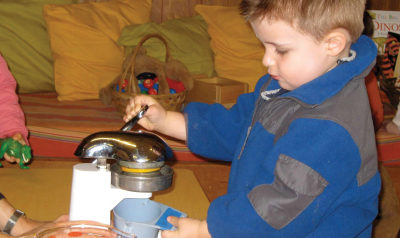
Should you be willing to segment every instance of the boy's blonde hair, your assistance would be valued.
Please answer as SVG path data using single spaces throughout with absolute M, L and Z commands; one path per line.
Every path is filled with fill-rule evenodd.
M 303 33 L 311 35 L 319 42 L 331 31 L 338 28 L 342 28 L 348 31 L 352 42 L 356 42 L 364 29 L 363 22 L 363 16 L 366 0 L 243 0 L 240 4 L 241 13 L 248 21 L 256 21 L 266 19 L 269 21 L 283 21 L 289 24 L 296 29 Z

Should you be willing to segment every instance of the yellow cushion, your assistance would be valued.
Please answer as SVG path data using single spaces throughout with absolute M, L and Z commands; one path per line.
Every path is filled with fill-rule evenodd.
M 249 23 L 240 15 L 238 7 L 209 6 L 201 5 L 197 5 L 195 9 L 205 20 L 208 24 L 208 32 L 212 39 L 210 44 L 215 56 L 215 62 L 214 67 L 218 76 L 239 81 L 249 83 L 249 91 L 254 91 L 254 88 L 259 78 L 267 73 L 267 68 L 262 64 L 262 60 L 265 50 L 263 46 L 256 36 Z
M 60 101 L 71 101 L 78 100 L 97 99 L 99 90 L 115 79 L 122 70 L 122 65 L 124 58 L 124 52 L 123 47 L 117 45 L 116 42 L 125 26 L 133 24 L 141 24 L 150 21 L 151 0 L 119 0 L 109 2 L 76 4 L 70 5 L 56 5 L 50 4 L 44 6 L 43 13 L 47 27 L 54 59 L 54 67 L 55 87 Z

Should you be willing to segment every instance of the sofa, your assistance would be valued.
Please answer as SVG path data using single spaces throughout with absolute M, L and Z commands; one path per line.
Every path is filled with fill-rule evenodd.
M 255 84 L 259 77 L 267 73 L 261 62 L 264 51 L 248 24 L 239 16 L 237 6 L 240 0 L 223 1 L 135 0 L 94 1 L 76 0 L 19 0 L 0 2 L 0 22 L 9 22 L 17 24 L 0 31 L 0 42 L 8 42 L 0 45 L 0 51 L 8 63 L 18 83 L 18 93 L 30 134 L 29 140 L 34 158 L 30 166 L 47 168 L 67 166 L 86 161 L 73 155 L 76 147 L 83 138 L 94 132 L 120 129 L 123 124 L 121 116 L 114 105 L 103 105 L 99 99 L 98 92 L 121 74 L 124 58 L 146 34 L 160 33 L 165 37 L 174 58 L 183 61 L 193 75 L 216 76 L 248 83 L 250 92 L 254 89 Z M 167 163 L 176 168 L 188 168 L 193 171 L 210 201 L 226 192 L 230 164 L 211 160 L 191 153 L 183 142 L 161 135 L 171 147 L 175 157 Z M 389 135 L 383 127 L 376 134 L 379 159 L 384 165 L 400 166 L 400 136 Z M 163 60 L 166 54 L 162 44 L 156 40 L 149 41 L 143 44 L 150 56 Z M 394 112 L 391 107 L 385 106 L 386 124 Z M 20 12 L 16 17 L 10 13 Z M 133 130 L 143 129 L 137 126 Z

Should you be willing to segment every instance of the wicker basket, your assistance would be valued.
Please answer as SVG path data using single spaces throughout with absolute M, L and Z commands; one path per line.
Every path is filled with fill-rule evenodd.
M 135 60 L 140 48 L 144 42 L 150 38 L 155 37 L 161 40 L 165 44 L 166 50 L 166 56 L 165 63 L 173 59 L 169 49 L 166 41 L 161 35 L 157 34 L 149 34 L 143 38 L 133 50 L 131 60 L 128 66 L 127 66 L 118 83 L 111 86 L 109 89 L 113 98 L 113 101 L 117 109 L 123 117 L 126 113 L 126 107 L 128 104 L 130 99 L 140 94 L 140 90 L 134 90 L 137 88 L 138 82 L 136 75 L 134 71 L 135 67 Z M 166 110 L 175 111 L 181 111 L 182 105 L 184 103 L 187 91 L 187 90 L 174 94 L 147 95 L 153 98 L 163 106 Z M 128 85 L 124 88 L 127 89 L 125 92 L 117 91 L 117 85 L 120 90 L 125 79 L 129 80 L 128 81 Z M 128 73 L 130 76 L 127 78 Z

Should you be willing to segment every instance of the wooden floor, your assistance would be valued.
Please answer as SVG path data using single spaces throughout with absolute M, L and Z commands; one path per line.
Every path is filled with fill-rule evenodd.
M 385 167 L 391 178 L 393 185 L 395 189 L 400 203 L 400 166 L 388 166 L 386 165 Z

